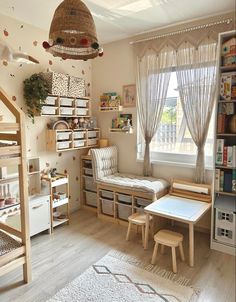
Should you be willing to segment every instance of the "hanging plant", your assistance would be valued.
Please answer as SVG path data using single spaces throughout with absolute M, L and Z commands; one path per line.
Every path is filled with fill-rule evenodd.
M 30 118 L 31 118 L 33 123 L 34 123 L 34 119 L 35 115 L 37 115 L 41 113 L 42 106 L 43 106 L 48 95 L 49 89 L 48 82 L 44 79 L 42 75 L 38 74 L 34 74 L 29 78 L 24 80 L 23 85 L 24 83 L 24 94 L 25 102 L 27 106 L 27 113 Z

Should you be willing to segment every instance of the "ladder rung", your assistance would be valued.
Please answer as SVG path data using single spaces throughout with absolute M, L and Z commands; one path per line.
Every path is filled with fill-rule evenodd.
M 9 131 L 18 131 L 20 130 L 20 126 L 19 123 L 2 123 L 1 121 L 0 126 L 0 132 Z

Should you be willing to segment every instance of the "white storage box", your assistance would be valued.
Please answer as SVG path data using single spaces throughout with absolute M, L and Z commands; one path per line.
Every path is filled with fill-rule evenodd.
M 231 245 L 235 246 L 236 242 L 236 240 L 235 229 L 231 229 L 223 228 L 215 226 L 215 239 L 219 241 L 220 242 L 227 243 Z
M 119 218 L 127 221 L 129 216 L 132 214 L 132 210 L 131 206 L 125 204 L 119 203 L 118 204 L 118 216 Z
M 235 219 L 236 221 L 236 214 L 233 212 L 216 208 L 216 214 L 215 223 L 217 227 L 229 229 L 235 230 L 236 226 Z
M 93 177 L 88 176 L 84 176 L 85 180 L 85 189 L 90 191 L 95 192 L 97 191 L 97 187 L 95 181 L 94 183 Z
M 71 141 L 60 141 L 62 142 L 57 142 L 57 149 L 66 149 L 70 148 L 70 145 Z
M 71 107 L 73 103 L 73 99 L 62 97 L 60 97 L 59 101 L 60 99 L 60 106 L 67 106 Z
M 73 111 L 74 109 L 73 108 L 65 107 L 61 107 L 60 110 L 60 115 L 73 115 Z
M 80 108 L 76 108 L 75 111 L 75 115 L 82 116 L 86 116 L 88 113 L 87 114 L 88 110 L 89 109 Z
M 85 146 L 85 142 L 87 141 L 83 140 L 75 140 L 73 143 L 74 148 L 84 147 Z
M 48 115 L 55 115 L 56 113 L 56 111 L 57 107 L 51 106 L 42 106 L 41 113 L 41 114 Z
M 88 138 L 96 138 L 97 136 L 97 132 L 95 131 L 88 131 Z
M 123 194 L 118 194 L 118 201 L 123 202 L 129 204 L 133 203 L 132 202 L 132 196 Z
M 71 132 L 57 132 L 57 140 L 69 140 L 70 138 L 70 136 Z
M 73 138 L 76 139 L 83 139 L 85 136 L 85 132 L 79 131 L 78 132 L 74 132 L 73 134 Z
M 49 105 L 53 105 L 53 107 L 56 103 L 57 97 L 53 96 L 48 96 L 44 102 L 45 104 Z
M 93 192 L 85 191 L 84 190 L 85 194 L 85 199 L 86 197 L 85 203 L 90 206 L 97 207 L 97 194 Z
M 80 99 L 75 99 L 75 107 L 77 107 L 86 108 L 87 106 L 87 104 L 88 100 Z
M 103 199 L 101 200 L 102 208 L 102 213 L 108 215 L 113 216 L 114 214 L 114 202 L 111 200 Z
M 88 146 L 94 145 L 98 145 L 97 144 L 98 139 L 88 139 Z
M 89 176 L 93 176 L 93 170 L 89 168 L 84 168 L 84 174 Z
M 114 193 L 111 191 L 104 190 L 100 190 L 101 194 L 101 197 L 108 199 L 109 199 L 113 200 L 114 198 Z

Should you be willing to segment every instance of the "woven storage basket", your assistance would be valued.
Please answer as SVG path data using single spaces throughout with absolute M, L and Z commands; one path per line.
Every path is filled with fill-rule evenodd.
M 41 73 L 41 74 L 48 83 L 49 87 L 49 93 L 53 95 L 60 96 L 67 96 L 68 94 L 68 81 L 69 79 L 67 75 L 59 73 L 53 72 L 44 72 L 46 73 Z
M 97 43 L 97 39 L 96 30 L 92 15 L 86 6 L 82 1 L 78 0 L 65 0 L 56 8 L 51 25 L 49 35 L 49 40 L 52 40 L 54 44 L 49 50 L 53 55 L 62 57 L 64 59 L 78 59 L 85 60 L 97 57 L 98 55 L 98 49 L 91 48 L 91 44 Z M 88 41 L 87 45 L 81 43 L 82 38 Z M 59 43 L 56 41 L 62 41 Z
M 73 97 L 85 97 L 85 80 L 77 77 L 71 76 L 69 77 L 68 96 Z

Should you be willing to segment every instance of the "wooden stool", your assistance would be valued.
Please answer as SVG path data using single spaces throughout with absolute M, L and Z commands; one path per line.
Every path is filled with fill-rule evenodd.
M 137 227 L 141 226 L 142 232 L 142 243 L 144 247 L 145 233 L 146 215 L 147 214 L 135 213 L 128 217 L 128 223 L 129 221 L 128 228 L 126 238 L 127 242 L 129 240 L 132 224 L 137 225 Z M 150 217 L 150 222 L 152 219 L 152 217 Z M 154 231 L 151 228 L 152 232 Z M 151 226 L 152 228 L 152 225 Z
M 183 243 L 183 235 L 169 230 L 161 230 L 155 234 L 154 239 L 155 243 L 151 264 L 155 264 L 156 257 L 157 255 L 158 245 L 161 244 L 161 250 L 163 254 L 164 252 L 164 246 L 166 246 L 171 247 L 172 251 L 172 257 L 173 273 L 177 273 L 176 253 L 175 247 L 179 247 L 181 260 L 184 261 L 185 259 L 184 255 L 182 241 Z

